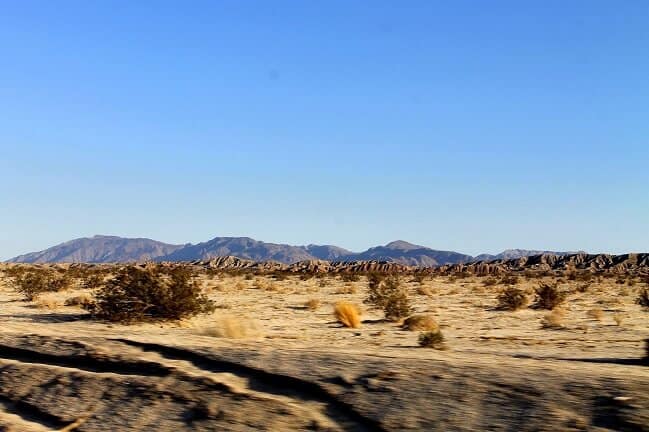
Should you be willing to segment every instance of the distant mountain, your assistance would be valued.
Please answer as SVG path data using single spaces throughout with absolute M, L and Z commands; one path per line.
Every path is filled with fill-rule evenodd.
M 193 245 L 188 245 L 165 256 L 156 259 L 163 261 L 182 261 L 205 260 L 222 256 L 230 256 L 257 261 L 265 261 L 270 260 L 285 263 L 316 259 L 314 256 L 309 253 L 305 247 L 261 242 L 247 237 L 218 237 L 209 241 Z
M 232 256 L 255 261 L 275 261 L 286 264 L 312 260 L 341 261 L 377 261 L 414 266 L 427 267 L 449 264 L 459 264 L 482 260 L 504 260 L 542 254 L 566 255 L 571 252 L 555 252 L 514 249 L 505 251 L 496 255 L 480 255 L 476 257 L 451 251 L 441 251 L 401 241 L 394 241 L 383 246 L 373 247 L 363 252 L 357 253 L 332 245 L 318 245 L 296 246 L 263 242 L 246 237 L 217 237 L 206 242 L 196 244 L 174 245 L 143 238 L 124 238 L 113 236 L 95 236 L 90 238 L 82 238 L 70 241 L 39 252 L 30 253 L 13 258 L 8 262 L 42 263 L 51 262 L 81 262 L 98 263 L 144 261 L 188 261 L 207 260 L 218 257 Z
M 565 251 L 561 252 L 557 251 L 531 250 L 519 249 L 508 249 L 496 255 L 486 254 L 482 254 L 474 257 L 472 261 L 482 261 L 505 260 L 515 259 L 525 257 L 545 254 L 562 256 L 580 253 L 584 251 Z
M 446 264 L 454 264 L 468 262 L 472 260 L 472 256 L 450 251 L 442 251 L 436 250 L 399 240 L 389 243 L 384 246 L 373 247 L 364 252 L 346 256 L 344 260 L 375 260 L 380 261 L 395 262 L 407 265 L 420 266 L 427 267 Z
M 8 261 L 9 262 L 39 263 L 62 262 L 77 262 L 100 263 L 120 262 L 143 261 L 152 260 L 158 257 L 167 255 L 184 246 L 180 245 L 172 245 L 144 238 L 124 238 L 113 236 L 104 236 L 99 235 L 89 238 L 81 238 L 69 241 L 41 251 L 18 256 Z
M 317 259 L 331 261 L 336 261 L 340 260 L 345 257 L 353 254 L 353 252 L 340 247 L 328 245 L 308 245 L 303 248 L 311 255 Z

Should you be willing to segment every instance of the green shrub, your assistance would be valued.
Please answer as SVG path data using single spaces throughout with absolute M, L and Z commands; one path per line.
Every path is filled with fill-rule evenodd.
M 117 322 L 134 322 L 150 320 L 174 320 L 188 317 L 201 313 L 212 312 L 216 307 L 201 291 L 197 283 L 191 279 L 191 272 L 181 267 L 168 269 L 152 268 L 143 269 L 133 266 L 127 266 L 119 271 L 117 275 L 106 283 L 96 295 L 93 303 L 85 306 L 96 318 Z
M 24 296 L 27 301 L 33 301 L 39 295 L 46 292 L 55 292 L 62 291 L 69 288 L 72 284 L 72 280 L 64 274 L 60 274 L 57 272 L 39 269 L 32 269 L 34 270 L 19 273 L 19 275 L 14 278 L 13 283 L 16 290 Z
M 376 307 L 383 309 L 386 319 L 393 321 L 397 321 L 402 318 L 408 316 L 412 311 L 409 297 L 406 289 L 402 286 L 401 281 L 398 276 L 394 275 L 384 279 L 369 279 L 369 291 L 365 302 L 373 305 Z
M 535 289 L 535 300 L 532 306 L 535 309 L 544 309 L 551 310 L 566 301 L 567 293 L 559 290 L 556 284 L 549 284 L 541 283 L 539 287 Z

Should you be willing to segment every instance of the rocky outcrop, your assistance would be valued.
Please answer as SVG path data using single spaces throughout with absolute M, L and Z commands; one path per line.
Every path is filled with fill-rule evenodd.
M 436 269 L 440 273 L 457 273 L 464 272 L 477 275 L 494 274 L 529 270 L 534 271 L 565 271 L 576 270 L 596 272 L 626 273 L 649 274 L 649 253 L 635 253 L 618 255 L 577 253 L 568 255 L 543 254 L 506 260 L 481 261 L 472 263 L 441 266 Z

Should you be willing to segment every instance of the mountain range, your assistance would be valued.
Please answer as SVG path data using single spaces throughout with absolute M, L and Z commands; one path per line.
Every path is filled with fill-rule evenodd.
M 496 255 L 483 254 L 475 257 L 457 252 L 437 250 L 399 240 L 358 253 L 331 245 L 318 245 L 296 246 L 263 242 L 246 237 L 217 237 L 209 241 L 196 244 L 169 244 L 145 238 L 125 238 L 114 236 L 97 235 L 93 237 L 76 239 L 52 247 L 42 251 L 29 253 L 12 258 L 7 262 L 36 263 L 77 262 L 98 263 L 160 261 L 186 261 L 207 260 L 218 257 L 230 256 L 257 261 L 275 261 L 288 264 L 301 261 L 314 260 L 341 261 L 383 261 L 415 266 L 429 267 L 441 265 L 517 258 L 545 253 L 560 255 L 566 255 L 574 252 L 560 252 L 514 249 L 504 251 Z

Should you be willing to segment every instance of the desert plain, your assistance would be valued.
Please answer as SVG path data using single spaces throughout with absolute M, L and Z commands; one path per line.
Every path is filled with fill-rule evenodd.
M 98 320 L 71 298 L 92 299 L 99 288 L 88 288 L 78 279 L 63 291 L 45 292 L 28 301 L 16 288 L 10 270 L 20 265 L 5 264 L 0 273 L 0 431 L 226 430 L 231 431 L 273 430 L 380 431 L 423 430 L 456 431 L 570 431 L 649 431 L 649 370 L 645 342 L 649 337 L 649 311 L 636 301 L 647 285 L 646 278 L 636 275 L 596 275 L 583 279 L 556 272 L 542 275 L 523 273 L 480 276 L 473 274 L 398 274 L 400 288 L 406 293 L 410 309 L 408 315 L 426 315 L 444 339 L 434 347 L 420 347 L 421 330 L 405 329 L 402 318 L 387 320 L 383 310 L 368 302 L 368 274 L 347 275 L 340 273 L 315 274 L 259 272 L 196 271 L 195 281 L 214 304 L 213 311 L 178 320 L 127 323 Z M 536 289 L 543 284 L 555 285 L 567 297 L 554 311 L 530 308 Z M 354 328 L 343 326 L 333 314 L 335 305 L 342 301 L 359 306 L 361 324 Z M 528 295 L 530 303 L 513 311 L 499 308 L 499 295 L 512 286 Z M 41 266 L 65 273 L 70 265 Z M 105 266 L 107 280 L 117 267 Z

